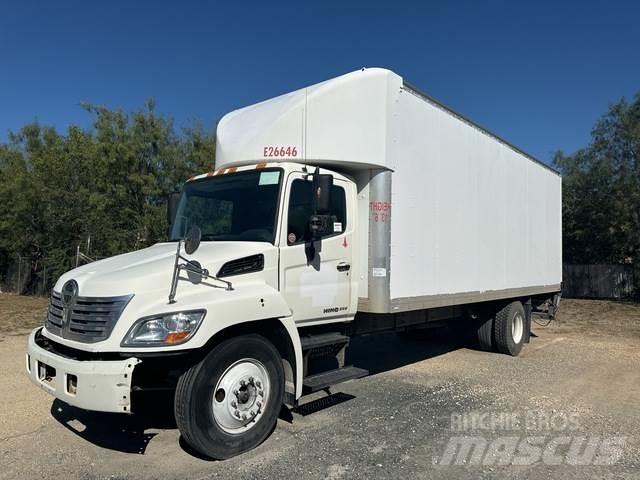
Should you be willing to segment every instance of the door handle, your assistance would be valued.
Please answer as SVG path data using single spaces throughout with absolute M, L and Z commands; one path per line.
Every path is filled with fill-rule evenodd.
M 337 266 L 337 270 L 341 272 L 345 272 L 350 270 L 351 266 L 349 263 L 345 262 L 339 262 Z

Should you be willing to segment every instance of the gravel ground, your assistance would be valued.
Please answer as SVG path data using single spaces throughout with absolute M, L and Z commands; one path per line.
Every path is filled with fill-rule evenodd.
M 89 479 L 214 478 L 446 478 L 610 478 L 623 479 L 640 478 L 640 306 L 611 302 L 564 300 L 558 321 L 545 328 L 534 326 L 535 336 L 518 359 L 467 349 L 450 338 L 404 338 L 393 334 L 355 339 L 349 354 L 350 362 L 372 371 L 372 376 L 333 388 L 342 402 L 307 415 L 284 411 L 273 434 L 256 450 L 220 463 L 200 458 L 183 445 L 163 399 L 148 399 L 143 413 L 132 417 L 84 412 L 56 401 L 29 383 L 24 372 L 25 333 L 31 325 L 40 324 L 47 301 L 0 295 L 0 363 L 0 401 L 4 407 L 0 420 L 0 479 L 49 478 Z M 461 438 L 487 444 L 459 457 L 448 454 L 452 439 Z M 537 443 L 547 455 L 530 454 L 528 463 L 522 460 L 521 442 Z M 609 460 L 614 465 L 591 465 Z

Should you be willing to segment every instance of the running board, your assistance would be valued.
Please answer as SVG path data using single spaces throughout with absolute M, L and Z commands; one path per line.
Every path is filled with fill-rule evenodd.
M 370 374 L 368 370 L 363 369 L 352 366 L 345 367 L 327 371 L 305 377 L 303 381 L 303 394 L 307 394 L 322 390 L 334 385 L 350 380 L 364 377 Z

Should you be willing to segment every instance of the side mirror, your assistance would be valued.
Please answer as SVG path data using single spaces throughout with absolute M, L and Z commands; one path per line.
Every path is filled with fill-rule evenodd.
M 190 282 L 194 284 L 200 284 L 208 274 L 207 270 L 202 268 L 201 264 L 198 261 L 192 260 L 185 263 L 185 267 L 184 268 L 187 274 L 187 277 Z
M 167 198 L 167 220 L 169 227 L 169 231 L 175 220 L 179 203 L 181 196 L 181 192 L 174 192 L 169 194 Z
M 188 255 L 192 255 L 199 247 L 201 239 L 201 231 L 199 227 L 192 225 L 189 229 L 184 239 L 184 245 L 185 251 Z
M 333 184 L 333 176 L 329 174 L 319 174 L 317 169 L 313 176 L 312 191 L 313 198 L 312 199 L 312 207 L 314 214 L 326 214 L 330 212 L 331 202 L 331 196 Z
M 312 207 L 313 213 L 309 220 L 309 226 L 313 240 L 332 232 L 331 227 L 332 226 L 330 214 L 331 208 L 331 196 L 333 184 L 333 176 L 329 174 L 320 174 L 318 167 L 313 175 L 312 188 Z

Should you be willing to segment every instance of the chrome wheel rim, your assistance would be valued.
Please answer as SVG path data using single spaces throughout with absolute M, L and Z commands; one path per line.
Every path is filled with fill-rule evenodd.
M 237 434 L 245 432 L 257 424 L 265 410 L 270 389 L 269 377 L 265 366 L 256 359 L 243 359 L 234 363 L 226 369 L 219 379 L 213 392 L 212 401 L 213 416 L 217 424 L 226 432 L 232 434 Z
M 511 327 L 512 338 L 515 344 L 519 344 L 522 339 L 523 335 L 524 325 L 524 320 L 521 314 L 517 313 L 512 320 L 512 329 Z

